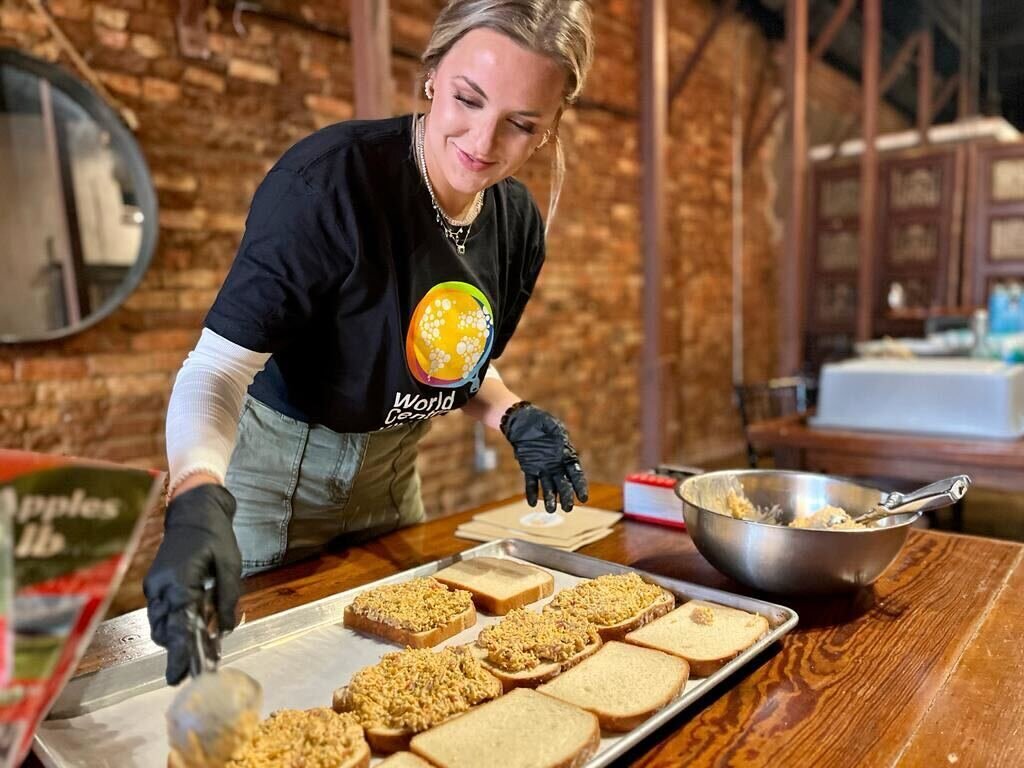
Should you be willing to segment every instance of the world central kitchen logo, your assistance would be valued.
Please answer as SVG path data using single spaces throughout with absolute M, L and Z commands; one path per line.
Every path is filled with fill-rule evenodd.
M 449 411 L 453 409 L 455 398 L 455 391 L 449 391 L 444 394 L 439 394 L 429 397 L 414 394 L 396 393 L 393 406 L 389 411 L 385 419 L 385 428 L 397 425 L 402 422 L 428 419 Z

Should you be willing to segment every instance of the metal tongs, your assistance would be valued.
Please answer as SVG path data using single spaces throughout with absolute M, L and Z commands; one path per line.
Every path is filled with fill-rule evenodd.
M 957 475 L 930 484 L 908 494 L 890 493 L 879 505 L 860 515 L 852 518 L 854 522 L 863 524 L 895 515 L 925 511 L 949 506 L 963 498 L 972 482 L 968 475 Z
M 189 628 L 191 680 L 178 691 L 166 715 L 170 750 L 169 768 L 221 768 L 230 760 L 233 752 L 250 737 L 259 721 L 262 704 L 262 690 L 258 682 L 244 672 L 231 668 L 218 670 L 221 654 L 221 636 L 214 601 L 215 582 L 211 577 L 204 581 L 203 595 L 198 605 L 188 607 L 185 612 Z

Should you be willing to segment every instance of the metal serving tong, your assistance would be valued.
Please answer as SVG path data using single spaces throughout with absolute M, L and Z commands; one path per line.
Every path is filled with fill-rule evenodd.
M 854 522 L 863 523 L 873 522 L 890 516 L 925 511 L 949 506 L 963 498 L 972 482 L 968 475 L 957 475 L 930 484 L 908 494 L 890 493 L 879 505 L 860 515 L 852 518 Z
M 231 668 L 218 670 L 221 653 L 221 638 L 214 601 L 215 581 L 209 577 L 204 583 L 203 597 L 197 605 L 185 609 L 189 628 L 191 680 L 178 691 L 166 715 L 170 750 L 169 768 L 219 768 L 227 763 L 235 749 L 248 739 L 259 721 L 262 704 L 262 690 L 258 682 L 244 672 Z

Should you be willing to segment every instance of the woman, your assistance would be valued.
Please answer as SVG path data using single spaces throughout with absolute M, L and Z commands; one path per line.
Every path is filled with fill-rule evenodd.
M 584 0 L 452 0 L 439 16 L 423 59 L 429 112 L 420 116 L 343 123 L 323 129 L 290 148 L 265 178 L 254 198 L 239 252 L 171 393 L 167 423 L 170 488 L 163 541 L 144 583 L 153 640 L 168 649 L 167 681 L 176 684 L 188 668 L 188 634 L 184 609 L 200 597 L 204 577 L 216 577 L 219 622 L 233 629 L 241 576 L 320 550 L 330 540 L 350 543 L 423 520 L 415 451 L 431 417 L 459 408 L 506 435 L 525 476 L 527 500 L 535 506 L 539 488 L 549 513 L 587 499 L 587 483 L 565 428 L 555 417 L 511 393 L 489 362 L 502 353 L 521 316 L 544 259 L 544 224 L 527 188 L 511 177 L 548 140 L 556 145 L 551 217 L 557 200 L 563 164 L 557 134 L 562 109 L 578 97 L 593 57 L 590 14 Z

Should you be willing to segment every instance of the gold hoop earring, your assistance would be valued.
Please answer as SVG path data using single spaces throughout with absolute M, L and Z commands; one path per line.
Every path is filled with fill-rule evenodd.
M 424 94 L 427 100 L 432 100 L 434 96 L 434 86 L 432 78 L 428 78 L 424 84 Z

